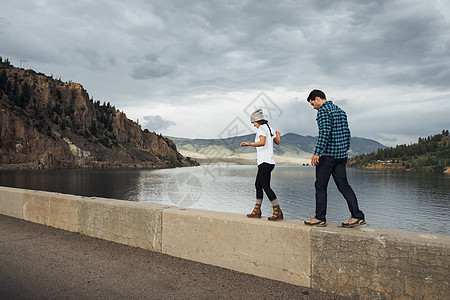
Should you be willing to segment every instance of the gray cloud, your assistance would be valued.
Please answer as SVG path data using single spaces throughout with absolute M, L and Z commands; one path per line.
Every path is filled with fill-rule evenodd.
M 159 59 L 154 59 L 150 60 L 146 59 L 139 62 L 134 68 L 131 73 L 132 78 L 140 80 L 156 78 L 168 76 L 172 74 L 176 71 L 176 67 L 168 64 Z
M 144 123 L 142 124 L 142 128 L 147 129 L 151 131 L 155 131 L 164 130 L 170 127 L 171 126 L 175 126 L 176 124 L 175 122 L 163 119 L 162 117 L 158 115 L 153 115 L 155 116 L 145 116 L 144 119 Z
M 422 84 L 442 87 L 448 80 L 449 37 L 447 31 L 449 22 L 436 5 L 424 4 L 420 1 L 328 1 L 274 2 L 270 1 L 222 2 L 198 1 L 195 6 L 189 3 L 148 1 L 143 4 L 133 3 L 126 5 L 115 2 L 89 3 L 89 10 L 83 1 L 66 5 L 53 1 L 46 1 L 45 5 L 30 9 L 41 19 L 20 18 L 26 23 L 18 28 L 21 32 L 19 38 L 26 34 L 25 29 L 31 37 L 33 29 L 26 26 L 35 26 L 43 32 L 49 33 L 34 41 L 39 48 L 46 47 L 53 58 L 63 54 L 65 59 L 100 71 L 110 60 L 123 65 L 131 64 L 130 75 L 132 79 L 147 80 L 169 76 L 184 86 L 183 91 L 187 93 L 193 84 L 207 81 L 214 83 L 204 87 L 214 89 L 213 85 L 228 89 L 235 88 L 227 82 L 235 84 L 242 89 L 255 87 L 261 84 L 273 86 L 292 85 L 296 82 L 308 79 L 306 74 L 329 74 L 323 78 L 335 85 L 349 80 L 355 84 Z M 26 15 L 26 11 L 9 4 L 20 15 Z M 152 58 L 146 56 L 149 50 L 157 55 Z M 8 20 L 15 27 L 18 23 Z M 50 44 L 57 49 L 48 49 Z M 26 49 L 37 48 L 30 45 Z
M 186 2 L 149 0 L 124 2 L 113 0 L 60 2 L 56 0 L 18 1 L 3 2 L 0 14 L 0 55 L 16 64 L 23 59 L 28 60 L 30 67 L 48 74 L 61 74 L 64 80 L 79 80 L 94 97 L 106 99 L 118 107 L 125 108 L 135 106 L 149 109 L 160 103 L 170 106 L 198 106 L 200 112 L 206 100 L 210 105 L 227 99 L 231 103 L 238 101 L 231 95 L 265 91 L 278 98 L 275 91 L 290 93 L 284 97 L 285 106 L 300 109 L 289 102 L 293 93 L 297 93 L 301 104 L 309 89 L 323 88 L 330 98 L 347 100 L 341 103 L 357 121 L 356 128 L 368 128 L 366 132 L 375 135 L 374 127 L 387 134 L 394 131 L 380 123 L 376 117 L 364 117 L 367 110 L 385 114 L 379 107 L 394 102 L 403 107 L 425 96 L 440 96 L 450 93 L 450 25 L 450 5 L 448 1 L 432 0 L 424 2 L 419 0 L 319 1 L 310 0 L 296 1 L 205 1 Z M 303 129 L 285 117 L 280 123 L 301 134 Z M 422 120 L 431 124 L 443 124 L 439 119 L 431 113 Z M 440 110 L 449 108 L 445 102 Z M 176 124 L 169 128 L 175 130 Z

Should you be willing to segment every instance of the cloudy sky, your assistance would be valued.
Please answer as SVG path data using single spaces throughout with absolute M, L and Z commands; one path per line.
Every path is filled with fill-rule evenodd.
M 283 133 L 292 132 L 304 135 L 317 135 L 315 113 L 305 99 L 313 88 L 323 89 L 328 98 L 346 110 L 353 136 L 371 138 L 390 146 L 417 141 L 418 137 L 432 135 L 450 127 L 450 5 L 448 0 L 375 0 L 359 1 L 313 0 L 259 1 L 231 0 L 224 1 L 88 0 L 65 1 L 61 0 L 0 0 L 0 57 L 7 58 L 16 66 L 22 65 L 66 81 L 80 82 L 95 100 L 109 102 L 149 130 L 171 136 L 197 138 L 213 138 L 253 132 L 248 115 L 255 107 L 263 107 L 272 126 Z

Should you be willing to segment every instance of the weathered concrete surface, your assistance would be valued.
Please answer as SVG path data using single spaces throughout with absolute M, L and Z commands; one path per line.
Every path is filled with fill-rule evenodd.
M 123 245 L 5 216 L 0 215 L 0 299 L 109 299 L 208 299 L 263 299 L 344 300 L 347 298 L 294 285 L 182 259 L 143 249 Z
M 26 190 L 21 189 L 5 187 L 0 187 L 0 213 L 6 215 L 18 218 L 23 218 L 22 211 L 23 194 Z
M 325 228 L 312 228 L 294 220 L 271 222 L 266 219 L 247 219 L 245 215 L 179 208 L 154 204 L 67 195 L 45 192 L 0 187 L 0 213 L 38 223 L 124 244 L 151 250 L 191 260 L 329 292 L 362 299 L 449 299 L 450 257 L 450 236 L 425 234 L 369 228 L 342 229 L 331 223 Z
M 162 246 L 162 241 L 161 237 L 162 233 L 162 218 L 161 214 L 164 206 L 155 204 L 145 203 L 141 203 L 101 198 L 84 198 L 79 201 L 79 216 L 80 232 L 86 235 L 145 249 L 161 252 Z
M 450 299 L 450 236 L 414 233 L 398 231 L 368 228 L 345 229 L 333 227 L 321 228 L 315 228 L 312 232 L 312 281 L 311 287 L 323 291 L 331 291 L 348 296 L 354 296 L 364 299 Z
M 310 286 L 310 233 L 311 229 L 294 220 L 285 220 L 281 222 L 271 222 L 266 219 L 249 219 L 244 215 L 189 209 L 171 209 L 163 210 L 163 245 L 162 252 L 171 255 L 191 260 L 223 267 L 243 272 L 304 286 Z
M 34 222 L 50 226 L 75 232 L 79 231 L 78 214 L 78 200 L 80 197 L 75 196 L 49 192 L 39 191 L 25 191 L 23 201 L 23 219 Z

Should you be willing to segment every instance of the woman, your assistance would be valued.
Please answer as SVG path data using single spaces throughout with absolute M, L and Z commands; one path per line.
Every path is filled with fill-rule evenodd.
M 262 109 L 259 109 L 251 114 L 251 121 L 257 129 L 256 137 L 254 142 L 242 142 L 240 146 L 252 146 L 257 148 L 257 158 L 258 170 L 255 183 L 256 191 L 256 203 L 252 213 L 246 215 L 250 218 L 261 218 L 261 206 L 263 198 L 263 189 L 271 202 L 273 209 L 273 216 L 267 218 L 269 220 L 274 221 L 283 219 L 283 214 L 278 203 L 276 196 L 270 186 L 271 173 L 275 166 L 275 163 L 273 155 L 273 142 L 280 145 L 280 132 L 276 131 L 274 135 L 263 115 Z

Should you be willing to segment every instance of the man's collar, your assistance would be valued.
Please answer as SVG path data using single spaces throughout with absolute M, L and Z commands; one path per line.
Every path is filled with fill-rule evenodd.
M 319 110 L 325 105 L 329 102 L 331 105 L 332 103 L 332 101 L 331 100 L 327 100 L 320 106 Z

